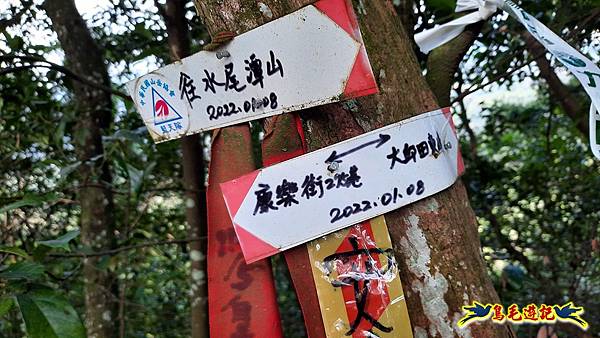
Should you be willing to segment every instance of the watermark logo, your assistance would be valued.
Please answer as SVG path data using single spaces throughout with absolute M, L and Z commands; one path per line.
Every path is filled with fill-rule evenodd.
M 584 312 L 584 308 L 575 306 L 572 301 L 562 305 L 548 305 L 544 304 L 538 305 L 534 304 L 530 304 L 520 309 L 518 305 L 512 304 L 505 309 L 503 305 L 499 304 L 483 304 L 478 302 L 474 302 L 470 305 L 462 306 L 464 315 L 458 322 L 458 327 L 464 327 L 474 322 L 481 321 L 491 320 L 495 323 L 502 324 L 508 321 L 514 324 L 532 323 L 533 324 L 552 324 L 558 322 L 573 324 L 584 330 L 588 328 L 588 324 L 581 316 Z

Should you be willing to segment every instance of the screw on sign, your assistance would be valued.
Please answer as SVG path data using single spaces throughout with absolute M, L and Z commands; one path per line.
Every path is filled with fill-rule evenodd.
M 394 278 L 397 274 L 397 270 L 390 247 L 389 234 L 382 217 L 360 226 L 372 235 L 367 239 L 356 232 L 351 236 L 345 236 L 351 228 L 342 230 L 335 234 L 313 241 L 307 245 L 284 251 L 292 279 L 296 289 L 306 325 L 308 337 L 348 337 L 346 334 L 363 337 L 368 333 L 371 338 L 376 336 L 374 332 L 378 332 L 381 337 L 401 336 L 407 338 L 411 338 L 411 328 L 399 278 Z M 305 154 L 304 134 L 299 116 L 289 114 L 273 118 L 267 123 L 266 136 L 262 144 L 263 164 L 268 166 Z M 311 176 L 306 177 L 301 187 L 290 187 L 289 182 L 273 188 L 275 201 L 274 206 L 283 206 L 286 200 L 282 197 L 292 195 L 296 198 L 317 198 L 326 191 L 328 187 L 336 187 L 338 182 L 340 187 L 361 186 L 357 168 L 351 169 L 347 175 L 338 166 L 350 152 L 346 151 L 330 155 L 331 165 L 338 165 L 326 178 Z M 377 260 L 379 264 L 373 264 L 362 255 L 368 265 L 363 265 L 372 277 L 368 280 L 348 280 L 349 287 L 343 285 L 342 269 L 335 268 L 341 257 L 351 255 L 354 247 L 363 248 L 366 241 L 371 256 Z M 378 309 L 372 309 L 374 295 L 372 291 L 386 291 Z M 348 313 L 344 304 L 356 304 L 359 296 L 363 301 L 352 318 Z M 364 293 L 370 293 L 362 297 L 360 293 L 351 293 L 353 282 Z M 364 142 L 354 149 L 374 145 L 378 142 Z M 338 279 L 342 279 L 342 283 L 331 280 L 332 274 L 337 274 Z M 326 267 L 324 261 L 332 264 L 320 271 L 317 266 Z M 311 267 L 312 274 L 306 274 L 306 267 Z M 375 276 L 384 278 L 374 282 Z M 385 141 L 386 137 L 379 136 L 378 139 Z M 376 325 L 368 325 L 373 321 L 377 321 Z M 342 288 L 348 289 L 343 295 Z M 347 257 L 355 260 L 360 257 Z

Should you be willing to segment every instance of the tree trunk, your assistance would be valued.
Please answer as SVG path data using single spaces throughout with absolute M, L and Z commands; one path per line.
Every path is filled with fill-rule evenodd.
M 427 60 L 427 74 L 426 79 L 438 102 L 442 106 L 450 106 L 450 97 L 452 85 L 456 82 L 456 73 L 465 55 L 476 39 L 480 32 L 485 22 L 481 21 L 467 26 L 461 34 L 447 43 L 431 51 Z
M 111 190 L 111 175 L 108 161 L 103 157 L 104 153 L 102 141 L 102 135 L 109 129 L 112 122 L 112 105 L 110 93 L 82 84 L 78 82 L 74 84 L 74 99 L 78 115 L 78 120 L 74 133 L 74 143 L 78 159 L 83 163 L 78 170 L 80 186 L 78 197 L 81 210 L 81 240 L 83 245 L 98 251 L 109 249 L 115 246 L 113 210 L 113 198 Z M 103 54 L 94 41 L 83 19 L 77 11 L 73 0 L 48 0 L 43 5 L 51 21 L 65 54 L 66 62 L 73 71 L 88 80 L 110 88 L 110 82 Z M 85 321 L 89 337 L 96 338 L 115 337 L 119 331 L 115 329 L 117 306 L 116 278 L 107 270 L 99 267 L 99 258 L 85 258 L 83 268 L 85 300 Z
M 205 179 L 203 153 L 200 134 L 183 137 L 181 141 L 183 160 L 183 184 L 185 191 L 186 219 L 189 229 L 189 238 L 203 238 L 207 235 L 206 226 L 206 199 L 204 185 Z M 194 241 L 189 243 L 191 262 L 191 287 L 190 294 L 191 316 L 191 338 L 203 338 L 208 337 L 208 323 L 206 265 L 206 241 Z M 172 61 L 179 60 L 190 55 L 190 40 L 185 6 L 188 0 L 171 0 L 160 10 L 166 25 Z
M 462 306 L 473 301 L 492 303 L 498 302 L 498 297 L 487 274 L 487 270 L 480 253 L 480 243 L 475 216 L 470 206 L 463 184 L 459 181 L 449 189 L 416 203 L 385 215 L 395 249 L 415 337 L 509 337 L 513 335 L 509 327 L 482 322 L 460 330 L 456 324 L 462 315 Z M 359 15 L 363 37 L 381 90 L 380 94 L 354 100 L 350 103 L 333 104 L 304 111 L 309 148 L 314 150 L 438 107 L 435 97 L 422 75 L 411 46 L 410 39 L 404 31 L 391 3 L 387 1 L 355 1 L 355 10 Z M 294 10 L 312 1 L 282 0 L 263 0 L 260 9 L 257 2 L 242 0 L 229 1 L 208 0 L 195 2 L 210 31 L 228 30 L 241 33 Z

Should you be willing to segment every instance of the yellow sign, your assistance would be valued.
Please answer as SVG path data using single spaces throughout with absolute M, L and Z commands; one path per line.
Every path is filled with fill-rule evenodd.
M 369 221 L 347 228 L 313 241 L 307 245 L 326 333 L 328 338 L 347 337 L 367 337 L 371 336 L 384 337 L 401 337 L 413 338 L 407 308 L 387 227 L 384 217 L 380 216 Z
M 473 302 L 473 305 L 463 306 L 464 317 L 458 323 L 458 327 L 463 327 L 477 321 L 491 320 L 496 323 L 502 324 L 508 321 L 514 324 L 532 323 L 537 324 L 552 324 L 557 322 L 569 323 L 577 326 L 584 330 L 588 329 L 588 323 L 580 317 L 584 312 L 583 307 L 576 307 L 573 302 L 569 302 L 561 306 L 560 305 L 530 304 L 520 310 L 517 304 L 510 305 L 505 311 L 501 304 L 488 304 L 484 305 L 478 302 Z

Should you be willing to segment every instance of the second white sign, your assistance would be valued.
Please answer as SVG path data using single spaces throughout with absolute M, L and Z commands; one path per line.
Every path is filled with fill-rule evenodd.
M 252 262 L 343 228 L 359 223 L 416 201 L 448 188 L 464 170 L 457 137 L 452 122 L 449 108 L 426 113 L 264 169 L 259 170 L 235 180 L 220 185 L 241 246 L 247 262 Z

